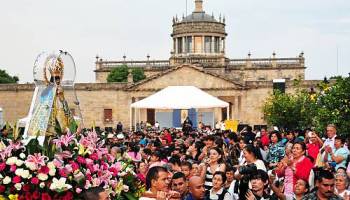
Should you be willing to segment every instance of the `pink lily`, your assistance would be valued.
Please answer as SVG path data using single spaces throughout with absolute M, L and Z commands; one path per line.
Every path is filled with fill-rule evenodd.
M 28 155 L 27 160 L 24 162 L 28 163 L 33 164 L 37 170 L 39 167 L 40 166 L 44 166 L 46 161 L 48 160 L 48 157 L 44 156 L 43 156 L 39 153 L 34 153 L 34 155 Z

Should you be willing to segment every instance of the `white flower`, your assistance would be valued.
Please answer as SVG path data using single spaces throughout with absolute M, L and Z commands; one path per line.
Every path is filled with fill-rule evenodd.
M 7 165 L 12 165 L 16 164 L 17 160 L 17 157 L 11 157 L 7 159 L 6 162 Z
M 72 188 L 72 186 L 68 184 L 66 184 L 66 178 L 61 177 L 59 180 L 57 178 L 53 178 L 53 181 L 50 186 L 50 189 L 54 191 L 60 191 L 58 192 L 68 190 Z
M 7 184 L 11 183 L 11 178 L 8 176 L 6 176 L 3 180 L 3 184 L 7 185 Z
M 16 183 L 14 186 L 18 191 L 21 190 L 22 186 L 22 184 L 20 183 Z
M 16 162 L 17 167 L 18 166 L 22 166 L 24 162 L 23 160 L 18 159 Z
M 129 186 L 125 185 L 123 185 L 123 190 L 124 192 L 128 192 L 129 190 Z
M 0 179 L 1 179 L 5 178 L 1 175 L 3 174 L 0 174 Z
M 130 167 L 126 168 L 125 172 L 126 171 L 127 172 L 131 172 L 132 170 L 132 168 L 128 168 Z
M 56 167 L 53 162 L 48 162 L 47 165 L 48 168 L 51 169 L 56 169 Z
M 22 159 L 23 159 L 27 156 L 23 153 L 22 153 L 18 156 Z
M 37 169 L 37 167 L 34 163 L 30 162 L 25 162 L 26 167 L 28 168 L 32 171 L 38 170 Z
M 50 169 L 49 172 L 50 177 L 51 176 L 55 176 L 56 174 L 56 169 Z
M 15 173 L 17 176 L 21 176 L 22 172 L 23 172 L 23 168 L 17 168 L 15 172 Z
M 39 184 L 40 188 L 44 188 L 45 186 L 45 184 L 46 183 L 42 182 Z
M 125 176 L 127 173 L 126 172 L 122 172 L 118 175 L 121 177 Z
M 48 175 L 47 174 L 39 173 L 38 175 L 38 179 L 42 181 L 46 181 L 48 179 Z
M 21 177 L 26 179 L 29 178 L 30 174 L 29 170 L 24 170 L 23 168 L 20 168 L 16 169 L 15 173 L 17 176 L 21 176 Z
M 22 174 L 21 175 L 22 178 L 26 179 L 30 178 L 30 174 L 29 170 L 23 170 Z

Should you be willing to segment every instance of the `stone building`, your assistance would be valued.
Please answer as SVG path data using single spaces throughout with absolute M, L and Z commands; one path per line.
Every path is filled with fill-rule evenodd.
M 303 87 L 311 87 L 319 81 L 305 80 L 305 60 L 302 52 L 295 57 L 285 58 L 278 58 L 274 52 L 271 58 L 252 58 L 249 52 L 246 58 L 238 59 L 229 59 L 225 53 L 226 39 L 225 18 L 217 18 L 204 12 L 202 0 L 195 0 L 195 9 L 191 14 L 180 19 L 173 17 L 173 30 L 171 36 L 174 43 L 169 60 L 150 60 L 148 55 L 148 60 L 128 61 L 125 56 L 122 61 L 106 61 L 96 56 L 95 83 L 76 84 L 75 88 L 80 102 L 80 107 L 86 127 L 94 123 L 101 127 L 114 127 L 119 120 L 127 127 L 135 122 L 130 122 L 130 115 L 138 121 L 146 121 L 150 122 L 161 121 L 168 126 L 174 125 L 174 113 L 179 110 L 164 110 L 144 109 L 140 111 L 130 113 L 130 104 L 146 97 L 170 85 L 193 85 L 229 103 L 229 119 L 238 119 L 242 124 L 259 125 L 266 124 L 263 118 L 262 106 L 266 99 L 273 91 L 273 87 L 280 87 L 288 92 L 293 90 L 292 80 L 300 79 Z M 11 121 L 27 116 L 34 88 L 34 85 L 20 84 L 18 85 L 0 85 L 0 95 L 6 98 L 0 98 L 0 105 L 3 109 L 4 120 Z M 147 78 L 134 84 L 129 76 L 127 83 L 107 83 L 107 77 L 111 69 L 124 65 L 130 67 L 139 67 L 143 69 Z M 212 125 L 212 121 L 220 121 L 226 119 L 226 109 L 192 109 L 188 111 L 180 111 L 184 115 L 188 115 L 196 122 L 200 121 Z

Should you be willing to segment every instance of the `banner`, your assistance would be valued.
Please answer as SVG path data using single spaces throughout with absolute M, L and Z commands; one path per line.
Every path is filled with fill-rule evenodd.
M 226 130 L 230 130 L 234 132 L 237 132 L 238 128 L 239 120 L 226 120 L 225 122 L 225 126 Z

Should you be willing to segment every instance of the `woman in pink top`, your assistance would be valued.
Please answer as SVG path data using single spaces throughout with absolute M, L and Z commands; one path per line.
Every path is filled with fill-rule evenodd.
M 128 146 L 128 153 L 127 151 L 128 157 L 129 157 L 135 162 L 140 162 L 142 158 L 141 153 L 139 153 L 140 148 L 138 144 L 134 142 L 130 142 Z
M 285 189 L 284 194 L 290 196 L 288 195 L 293 195 L 293 189 L 298 179 L 301 179 L 307 182 L 308 182 L 309 176 L 313 166 L 313 163 L 305 156 L 306 150 L 306 146 L 304 142 L 298 142 L 294 144 L 293 143 L 292 151 L 292 155 L 291 153 L 290 158 L 286 157 L 280 162 L 275 171 L 279 178 L 284 176 L 285 180 L 284 185 L 285 185 Z

